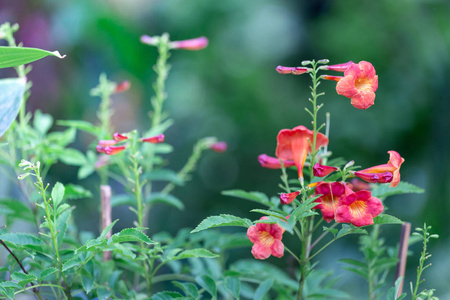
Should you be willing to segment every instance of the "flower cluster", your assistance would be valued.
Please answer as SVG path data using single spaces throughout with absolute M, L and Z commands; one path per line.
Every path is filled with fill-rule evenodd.
M 114 133 L 113 136 L 113 140 L 100 140 L 96 147 L 97 152 L 102 153 L 109 155 L 115 155 L 125 150 L 128 145 L 120 142 L 128 140 L 128 136 L 124 134 Z M 157 143 L 163 143 L 165 136 L 162 134 L 158 134 L 160 135 L 140 139 L 140 142 Z
M 313 130 L 301 125 L 290 129 L 280 129 L 277 138 L 277 145 L 274 158 L 263 153 L 257 158 L 262 167 L 272 169 L 283 169 L 283 174 L 282 178 L 286 192 L 279 196 L 281 205 L 293 205 L 292 209 L 283 209 L 288 212 L 296 208 L 309 198 L 313 205 L 312 209 L 320 210 L 323 218 L 326 222 L 349 223 L 357 227 L 374 224 L 374 219 L 382 213 L 384 209 L 382 201 L 371 194 L 371 184 L 377 183 L 381 184 L 389 183 L 391 187 L 396 187 L 400 181 L 400 168 L 404 160 L 397 151 L 388 151 L 390 157 L 387 163 L 356 171 L 352 161 L 343 167 L 326 165 L 328 151 L 320 151 L 321 147 L 327 147 L 329 140 L 327 136 L 319 132 L 321 128 L 317 128 L 315 123 L 320 106 L 315 105 L 316 100 L 319 95 L 313 90 L 314 101 L 310 99 L 314 106 L 314 113 L 307 110 L 313 118 Z M 337 93 L 351 99 L 351 104 L 358 109 L 366 109 L 374 104 L 375 94 L 378 87 L 378 77 L 372 64 L 364 61 L 357 63 L 351 62 L 335 65 L 324 65 L 329 62 L 324 60 L 317 63 L 323 65 L 316 68 L 317 64 L 306 61 L 303 65 L 311 64 L 314 68 L 300 67 L 291 67 L 277 66 L 276 71 L 281 74 L 289 74 L 298 75 L 312 72 L 313 83 L 317 88 L 319 79 L 333 80 L 337 82 L 336 89 Z M 278 224 L 258 223 L 249 228 L 247 232 L 248 237 L 253 244 L 252 253 L 256 259 L 265 259 L 272 255 L 280 258 L 283 254 L 284 246 L 281 240 L 284 229 Z M 300 187 L 291 187 L 284 169 L 296 166 Z M 324 75 L 320 76 L 315 75 L 318 70 L 325 70 L 343 72 L 343 76 Z M 305 166 L 309 168 L 310 182 L 305 187 L 304 170 Z M 302 196 L 302 202 L 296 201 L 298 196 Z M 262 220 L 269 219 L 263 216 Z

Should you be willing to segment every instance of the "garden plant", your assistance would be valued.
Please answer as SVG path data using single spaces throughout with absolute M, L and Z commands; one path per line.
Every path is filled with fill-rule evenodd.
M 170 94 L 165 85 L 170 69 L 168 62 L 172 50 L 201 50 L 209 45 L 206 37 L 173 41 L 168 34 L 153 36 L 143 35 L 140 41 L 159 53 L 154 69 L 156 77 L 147 126 L 127 132 L 112 126 L 112 118 L 119 113 L 112 110 L 113 96 L 133 88 L 128 81 L 117 83 L 110 81 L 105 73 L 100 75 L 98 85 L 89 92 L 94 99 L 99 99 L 96 124 L 81 120 L 57 120 L 39 110 L 26 112 L 26 102 L 30 96 L 32 83 L 26 79 L 31 67 L 27 64 L 40 59 L 64 58 L 60 53 L 25 47 L 15 41 L 14 34 L 20 26 L 7 23 L 0 26 L 0 38 L 6 40 L 7 46 L 0 46 L 0 68 L 16 68 L 17 78 L 0 79 L 0 161 L 3 177 L 16 187 L 11 195 L 0 195 L 1 228 L 0 241 L 5 252 L 0 269 L 0 297 L 11 299 L 22 293 L 41 299 L 350 299 L 350 294 L 335 287 L 337 279 L 316 258 L 331 248 L 336 241 L 356 234 L 363 259 L 359 260 L 343 255 L 340 261 L 346 269 L 364 278 L 367 283 L 368 294 L 360 297 L 371 299 L 434 299 L 433 290 L 419 290 L 426 264 L 428 242 L 435 236 L 427 225 L 413 233 L 423 245 L 415 282 L 403 290 L 404 270 L 409 234 L 406 229 L 399 245 L 386 245 L 382 236 L 383 224 L 406 224 L 388 212 L 389 196 L 424 192 L 421 188 L 406 182 L 400 176 L 401 165 L 408 162 L 395 150 L 387 149 L 387 161 L 375 166 L 359 166 L 354 160 L 332 156 L 333 139 L 329 131 L 333 112 L 323 113 L 327 101 L 349 102 L 357 109 L 368 110 L 374 103 L 379 80 L 374 67 L 370 62 L 330 64 L 327 59 L 303 61 L 300 67 L 277 66 L 276 71 L 281 74 L 299 75 L 299 80 L 311 79 L 310 92 L 299 97 L 311 119 L 302 121 L 294 128 L 280 130 L 274 142 L 274 154 L 254 156 L 262 167 L 280 172 L 280 183 L 274 182 L 280 194 L 268 196 L 260 192 L 235 189 L 222 192 L 236 205 L 243 199 L 255 202 L 255 221 L 226 213 L 207 217 L 199 224 L 192 224 L 192 229 L 180 228 L 175 236 L 160 231 L 149 236 L 148 229 L 154 225 L 148 215 L 156 205 L 166 205 L 189 213 L 190 200 L 176 198 L 171 192 L 188 183 L 204 151 L 225 152 L 228 144 L 215 137 L 204 137 L 195 144 L 183 167 L 178 170 L 171 170 L 166 157 L 174 148 L 164 142 L 166 130 L 174 123 L 163 106 Z M 77 199 L 90 198 L 98 203 L 101 230 L 80 231 L 72 216 Z M 47 175 L 56 163 L 78 167 L 78 179 L 92 178 L 98 189 L 93 191 L 76 183 L 49 182 Z M 125 225 L 118 219 L 112 220 L 111 209 L 119 206 L 129 208 L 134 214 L 134 223 Z M 90 135 L 91 141 L 88 149 L 77 149 L 72 146 L 80 130 Z M 248 258 L 236 260 L 230 259 L 230 253 L 237 248 L 248 249 Z M 336 84 L 337 95 L 324 96 L 320 84 Z M 14 231 L 16 223 L 28 223 L 29 232 Z M 280 268 L 271 256 L 288 261 L 289 269 Z M 231 232 L 218 229 L 231 226 L 244 227 Z M 54 124 L 64 127 L 63 131 L 51 131 Z M 393 281 L 389 276 L 397 265 L 397 274 Z M 272 172 L 262 169 L 257 172 Z

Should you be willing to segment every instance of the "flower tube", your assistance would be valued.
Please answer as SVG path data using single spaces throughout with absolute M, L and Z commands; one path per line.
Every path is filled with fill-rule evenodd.
M 390 158 L 387 164 L 379 165 L 375 166 L 356 172 L 355 171 L 355 176 L 369 182 L 377 182 L 382 183 L 391 182 L 389 187 L 395 187 L 399 184 L 400 180 L 400 168 L 404 160 L 398 152 L 392 150 L 388 151 Z M 373 180 L 376 178 L 378 180 Z

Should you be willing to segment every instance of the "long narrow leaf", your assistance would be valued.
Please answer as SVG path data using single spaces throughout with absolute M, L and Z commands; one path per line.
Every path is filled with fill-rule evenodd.
M 36 48 L 18 47 L 14 47 L 0 46 L 0 68 L 5 68 L 18 66 L 30 63 L 34 61 L 38 60 L 47 56 L 55 56 L 59 58 L 65 58 L 57 51 L 52 52 Z

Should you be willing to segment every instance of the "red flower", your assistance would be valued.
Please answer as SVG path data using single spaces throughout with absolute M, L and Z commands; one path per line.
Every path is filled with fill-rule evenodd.
M 282 242 L 281 243 L 282 236 L 285 230 L 277 224 L 256 223 L 258 224 L 251 226 L 250 227 L 247 232 L 248 239 L 253 243 L 252 252 L 253 256 L 257 259 L 266 259 L 272 255 L 281 258 L 284 254 L 284 246 Z M 261 217 L 261 220 L 268 219 L 268 217 Z
M 131 85 L 129 81 L 124 81 L 116 85 L 114 92 L 115 93 L 121 93 L 127 91 L 130 87 Z
M 115 155 L 123 151 L 126 147 L 127 146 L 107 146 L 102 149 L 103 150 L 102 152 L 97 148 L 97 151 L 101 152 L 101 153 L 104 153 L 108 155 Z
M 401 165 L 404 161 L 398 152 L 392 150 L 388 151 L 390 158 L 387 164 L 379 165 L 355 172 L 355 176 L 369 182 L 377 182 L 382 183 L 391 182 L 390 187 L 395 187 L 399 184 L 400 180 L 400 172 L 399 172 Z
M 333 172 L 338 170 L 338 168 L 329 166 L 322 165 L 318 163 L 316 163 L 313 168 L 313 175 L 317 177 L 324 177 L 328 175 Z
M 336 88 L 337 93 L 351 99 L 351 104 L 358 109 L 366 109 L 374 104 L 375 92 L 378 87 L 378 77 L 372 64 L 363 60 L 357 64 L 351 62 L 344 64 L 327 67 L 331 70 L 341 71 L 345 70 L 343 77 L 339 76 L 322 75 L 321 77 L 328 80 L 333 80 L 338 82 Z M 348 63 L 349 67 L 345 69 Z
M 165 138 L 164 134 L 159 134 L 159 135 L 151 137 L 146 138 L 142 138 L 141 140 L 142 142 L 155 143 L 161 143 L 163 142 Z
M 281 193 L 280 198 L 281 205 L 282 204 L 289 204 L 294 201 L 294 200 L 300 193 L 300 191 L 295 191 L 297 192 L 285 193 Z
M 313 143 L 314 132 L 301 125 L 291 129 L 284 129 L 280 131 L 277 137 L 277 141 L 276 156 L 281 159 L 293 159 L 298 170 L 299 179 L 303 181 L 303 168 L 308 152 L 311 152 L 311 148 L 310 143 Z M 321 133 L 317 133 L 316 142 L 316 150 L 323 146 L 328 144 L 328 138 Z
M 382 213 L 384 208 L 380 199 L 371 196 L 371 191 L 360 191 L 351 194 L 342 200 L 339 206 L 336 210 L 335 220 L 339 223 L 350 223 L 358 227 L 374 224 L 373 219 L 377 216 Z
M 117 144 L 117 141 L 115 140 L 99 140 L 98 145 L 99 146 L 103 147 L 110 146 Z
M 170 47 L 175 49 L 196 50 L 200 50 L 206 48 L 208 44 L 208 39 L 205 37 L 201 37 L 197 38 L 179 41 L 174 41 L 170 43 Z
M 281 169 L 281 166 L 280 161 L 278 158 L 269 156 L 265 154 L 262 154 L 258 156 L 258 160 L 262 167 L 272 169 Z M 290 167 L 295 165 L 294 161 L 292 160 L 282 160 L 283 164 L 285 168 Z
M 308 72 L 312 69 L 304 67 L 287 67 L 279 65 L 279 66 L 276 67 L 276 71 L 281 74 L 287 74 L 300 75 Z
M 127 136 L 117 133 L 114 133 L 113 136 L 114 141 L 119 142 L 125 140 L 129 139 L 128 138 Z
M 210 149 L 216 152 L 221 153 L 225 152 L 227 149 L 227 143 L 222 141 L 213 144 L 209 146 Z
M 328 182 L 318 184 L 315 190 L 315 195 L 323 195 L 314 201 L 320 203 L 313 208 L 321 210 L 323 217 L 323 219 L 329 223 L 335 218 L 336 211 L 339 206 L 341 202 L 348 194 L 353 193 L 347 186 L 339 182 L 334 182 L 330 183 Z

